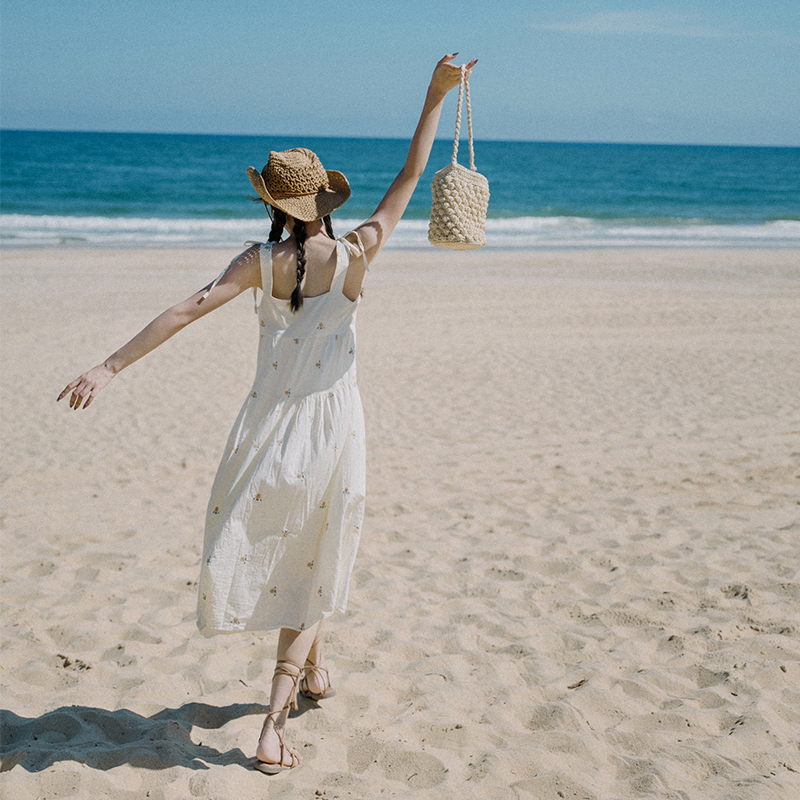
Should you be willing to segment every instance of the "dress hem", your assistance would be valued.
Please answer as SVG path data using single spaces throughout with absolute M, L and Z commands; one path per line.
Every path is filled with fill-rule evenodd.
M 345 613 L 341 610 L 337 609 L 328 613 L 323 613 L 320 617 L 300 626 L 288 623 L 276 623 L 272 625 L 255 627 L 239 626 L 221 627 L 213 628 L 209 626 L 201 626 L 198 622 L 197 626 L 199 633 L 206 638 L 211 638 L 217 635 L 240 633 L 262 633 L 285 628 L 301 632 L 309 628 L 316 623 L 329 618 L 337 613 Z

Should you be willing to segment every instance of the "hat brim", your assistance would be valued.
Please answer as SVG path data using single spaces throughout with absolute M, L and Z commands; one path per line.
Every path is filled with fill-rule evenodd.
M 297 219 L 308 222 L 327 216 L 342 205 L 349 199 L 351 192 L 350 186 L 346 178 L 341 172 L 333 170 L 326 170 L 329 184 L 329 188 L 312 195 L 278 198 L 271 196 L 266 187 L 261 173 L 251 166 L 247 168 L 247 174 L 255 190 L 264 201 Z

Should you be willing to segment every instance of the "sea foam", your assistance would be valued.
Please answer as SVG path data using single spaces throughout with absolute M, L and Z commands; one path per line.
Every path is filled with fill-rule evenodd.
M 800 247 L 800 221 L 792 220 L 732 224 L 710 223 L 700 220 L 601 220 L 584 217 L 559 216 L 488 218 L 486 227 L 488 248 L 503 249 L 638 247 L 750 247 L 783 248 Z M 131 247 L 189 247 L 234 248 L 251 239 L 266 239 L 268 228 L 264 221 L 249 219 L 191 219 L 0 214 L 0 246 L 7 248 L 52 246 Z M 410 249 L 427 247 L 427 220 L 401 220 L 386 247 L 394 249 Z M 343 218 L 334 220 L 336 232 L 343 233 L 360 224 L 363 220 Z

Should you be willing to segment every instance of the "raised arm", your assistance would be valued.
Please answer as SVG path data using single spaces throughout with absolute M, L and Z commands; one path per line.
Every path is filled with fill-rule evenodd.
M 461 67 L 451 63 L 458 54 L 444 56 L 438 63 L 431 78 L 421 116 L 410 145 L 406 161 L 373 215 L 357 229 L 365 248 L 368 260 L 372 261 L 384 244 L 404 213 L 420 178 L 426 167 L 436 132 L 445 95 L 460 83 Z M 473 59 L 466 67 L 468 76 L 478 59 Z
M 219 281 L 205 298 L 211 284 L 159 315 L 127 343 L 101 363 L 68 384 L 58 397 L 57 402 L 71 392 L 70 408 L 87 408 L 98 394 L 118 372 L 146 355 L 189 324 L 226 303 L 247 289 L 261 286 L 259 246 L 254 245 L 239 256 L 231 263 Z

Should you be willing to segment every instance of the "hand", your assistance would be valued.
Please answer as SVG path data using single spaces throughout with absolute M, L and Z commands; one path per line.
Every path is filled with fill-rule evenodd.
M 59 396 L 57 402 L 72 391 L 70 402 L 70 408 L 77 410 L 81 407 L 87 408 L 100 391 L 111 381 L 115 373 L 104 363 L 93 368 L 68 384 Z
M 461 76 L 461 66 L 450 63 L 457 57 L 458 53 L 444 56 L 437 64 L 431 79 L 430 88 L 433 92 L 441 94 L 443 96 L 453 88 L 460 84 Z M 466 66 L 466 73 L 467 79 L 471 74 L 472 68 L 474 67 L 478 59 L 474 57 Z

